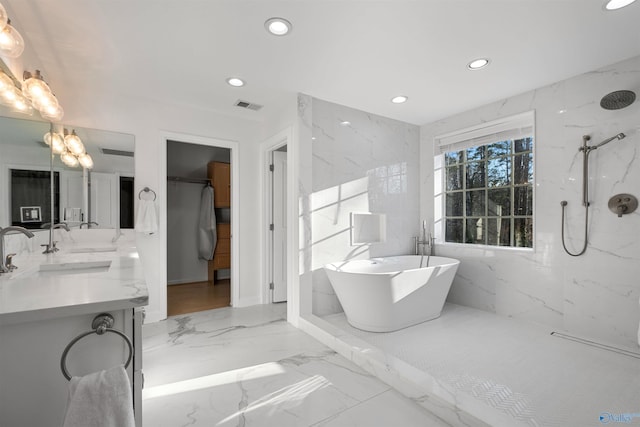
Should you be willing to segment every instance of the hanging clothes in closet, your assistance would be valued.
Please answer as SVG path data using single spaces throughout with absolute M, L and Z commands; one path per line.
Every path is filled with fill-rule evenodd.
M 201 192 L 201 199 L 198 232 L 198 250 L 199 258 L 208 261 L 212 260 L 217 242 L 216 219 L 214 207 L 214 189 L 208 182 Z

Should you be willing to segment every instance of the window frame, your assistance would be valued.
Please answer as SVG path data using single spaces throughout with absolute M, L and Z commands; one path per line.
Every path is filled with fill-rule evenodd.
M 434 137 L 434 230 L 437 244 L 458 246 L 468 248 L 515 251 L 535 251 L 536 243 L 535 217 L 536 213 L 536 157 L 535 110 L 499 119 Z M 509 245 L 488 244 L 489 224 L 483 227 L 485 234 L 484 243 L 450 242 L 446 241 L 447 177 L 446 173 L 448 165 L 445 160 L 445 153 L 464 151 L 472 147 L 486 146 L 509 139 L 512 146 L 508 155 L 511 159 L 510 182 L 508 186 L 491 187 L 488 176 L 488 166 L 490 159 L 486 155 L 483 161 L 487 167 L 484 171 L 484 186 L 477 188 L 484 192 L 484 213 L 480 218 L 491 219 L 499 218 L 495 215 L 489 215 L 490 211 L 487 202 L 491 189 L 510 189 L 510 213 L 501 217 L 510 220 Z M 533 164 L 531 169 L 532 177 L 529 184 L 515 184 L 513 161 L 520 153 L 515 152 L 514 141 L 530 135 L 533 143 L 531 150 L 521 153 L 530 153 Z M 475 160 L 468 161 L 465 155 L 454 164 L 461 167 L 462 186 L 459 190 L 463 200 L 462 215 L 454 218 L 463 220 L 463 230 L 462 239 L 466 239 L 465 234 L 467 220 L 477 216 L 467 215 L 466 198 L 470 189 L 466 187 L 467 165 Z M 531 215 L 516 215 L 513 210 L 515 188 L 531 188 Z M 531 246 L 515 246 L 515 221 L 520 218 L 530 218 L 532 227 Z M 504 135 L 511 135 L 507 139 Z

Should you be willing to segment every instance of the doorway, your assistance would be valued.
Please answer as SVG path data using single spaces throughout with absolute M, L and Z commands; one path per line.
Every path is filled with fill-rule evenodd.
M 270 190 L 269 199 L 270 211 L 269 240 L 270 254 L 269 258 L 270 290 L 270 299 L 272 303 L 287 302 L 287 211 L 286 207 L 287 199 L 287 145 L 283 145 L 270 152 L 271 162 L 269 166 L 270 178 Z
M 231 148 L 212 146 L 174 140 L 167 140 L 166 160 L 167 170 L 167 315 L 171 316 L 231 306 Z

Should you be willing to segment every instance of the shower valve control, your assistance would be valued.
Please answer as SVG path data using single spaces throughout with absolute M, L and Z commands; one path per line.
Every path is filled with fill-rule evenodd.
M 638 201 L 636 197 L 630 194 L 621 193 L 613 196 L 609 199 L 608 206 L 611 211 L 621 217 L 626 214 L 630 214 L 636 210 L 638 206 Z

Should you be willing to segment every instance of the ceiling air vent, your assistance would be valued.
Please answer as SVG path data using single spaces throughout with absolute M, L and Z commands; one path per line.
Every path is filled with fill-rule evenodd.
M 106 155 L 111 155 L 129 157 L 134 157 L 134 152 L 128 151 L 111 149 L 105 148 L 101 148 L 102 153 Z
M 260 110 L 264 106 L 256 104 L 241 100 L 237 100 L 234 105 L 238 107 L 239 107 L 256 111 Z

